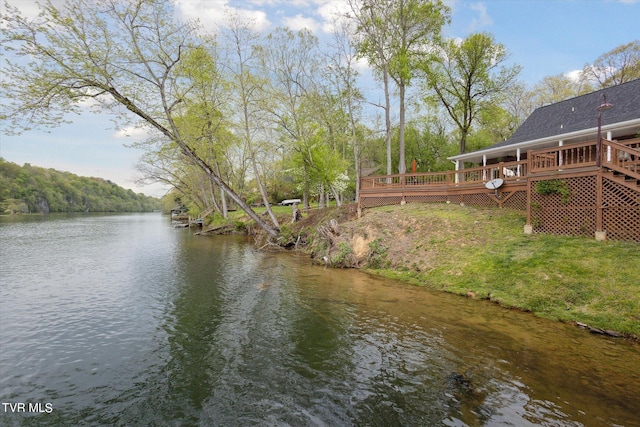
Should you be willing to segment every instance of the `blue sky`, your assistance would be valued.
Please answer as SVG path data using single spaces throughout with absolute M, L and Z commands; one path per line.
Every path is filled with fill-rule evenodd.
M 452 23 L 444 30 L 447 37 L 464 37 L 475 31 L 491 32 L 497 41 L 505 45 L 511 54 L 510 61 L 523 67 L 520 79 L 532 86 L 546 76 L 571 73 L 594 61 L 600 55 L 620 45 L 640 38 L 640 0 L 487 0 L 483 1 L 452 0 L 444 2 L 452 8 Z M 68 171 L 85 176 L 96 176 L 111 180 L 126 188 L 152 195 L 160 196 L 167 190 L 161 186 L 142 187 L 135 184 L 135 166 L 142 152 L 123 146 L 136 140 L 136 135 L 125 136 L 114 129 L 108 117 L 89 114 L 69 118 L 75 122 L 55 129 L 48 133 L 33 131 L 10 137 L 0 134 L 0 156 L 6 160 L 20 164 L 26 163 Z M 329 27 L 332 10 L 345 9 L 345 2 L 337 0 L 177 0 L 178 11 L 186 18 L 198 17 L 207 28 L 221 24 L 222 12 L 225 8 L 235 9 L 238 15 L 254 19 L 258 28 L 266 32 L 278 26 L 287 26 L 293 29 L 308 28 L 322 38 Z M 9 0 L 29 15 L 35 12 L 35 0 Z M 378 99 L 381 95 L 367 83 L 369 99 Z

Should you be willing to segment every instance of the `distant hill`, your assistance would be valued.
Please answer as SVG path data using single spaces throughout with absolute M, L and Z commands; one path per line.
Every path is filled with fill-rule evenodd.
M 81 177 L 71 173 L 27 165 L 20 166 L 0 158 L 0 214 L 23 213 L 78 212 L 144 212 L 160 209 L 160 200 L 125 189 L 108 180 L 91 177 Z

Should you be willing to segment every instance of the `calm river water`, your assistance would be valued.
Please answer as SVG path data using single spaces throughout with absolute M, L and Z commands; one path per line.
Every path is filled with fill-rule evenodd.
M 307 258 L 290 253 L 262 253 L 239 237 L 197 237 L 189 230 L 171 228 L 169 218 L 158 214 L 0 218 L 0 426 L 60 426 L 434 426 L 640 426 L 640 345 L 596 336 L 567 325 L 546 321 L 489 304 L 373 278 L 359 271 L 331 270 L 311 265 Z

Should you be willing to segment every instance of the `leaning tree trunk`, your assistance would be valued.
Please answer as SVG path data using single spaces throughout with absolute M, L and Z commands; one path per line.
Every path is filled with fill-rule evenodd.
M 172 141 L 176 143 L 180 150 L 206 173 L 208 177 L 226 193 L 241 209 L 247 213 L 249 217 L 255 221 L 257 225 L 271 236 L 275 238 L 279 236 L 279 230 L 265 221 L 237 194 L 231 189 L 221 177 L 216 174 L 209 164 L 202 159 L 180 136 L 175 123 L 171 122 L 173 132 L 162 125 L 149 115 L 140 109 L 130 100 L 121 94 L 113 87 L 103 88 L 108 92 L 120 103 L 128 109 L 151 125 Z

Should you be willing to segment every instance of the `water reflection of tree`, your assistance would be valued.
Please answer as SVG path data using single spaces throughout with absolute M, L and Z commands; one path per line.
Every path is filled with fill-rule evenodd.
M 561 423 L 575 416 L 547 412 L 555 406 L 564 412 L 571 409 L 561 401 L 583 402 L 564 395 L 576 387 L 569 384 L 582 371 L 565 369 L 574 358 L 567 356 L 567 349 L 555 349 L 565 357 L 550 358 L 545 346 L 549 346 L 549 333 L 531 333 L 531 325 L 543 330 L 548 324 L 499 308 L 458 298 L 450 300 L 441 295 L 431 299 L 423 290 L 382 284 L 359 273 L 298 266 L 289 256 L 254 254 L 250 248 L 241 254 L 213 254 L 209 251 L 184 261 L 185 279 L 167 312 L 163 335 L 166 351 L 159 350 L 160 368 L 144 378 L 129 396 L 137 401 L 127 411 L 127 420 L 155 420 L 191 423 L 211 421 L 218 425 L 259 424 L 261 420 L 271 424 L 305 425 L 316 421 L 332 425 L 483 425 L 487 422 L 526 422 L 530 416 L 549 416 Z M 224 257 L 227 264 L 218 271 L 211 271 L 216 259 Z M 213 286 L 213 275 L 222 276 L 218 284 Z M 562 369 L 567 377 L 554 380 Z M 562 336 L 556 346 L 567 342 Z M 592 354 L 582 348 L 579 353 Z
M 221 244 L 216 248 L 218 253 L 212 253 L 209 239 L 193 239 L 182 242 L 174 261 L 179 271 L 175 276 L 181 282 L 170 284 L 176 294 L 168 300 L 168 304 L 162 316 L 164 321 L 158 333 L 157 348 L 148 360 L 150 372 L 146 372 L 134 389 L 126 392 L 126 396 L 120 396 L 117 400 L 131 402 L 119 417 L 123 424 L 165 425 L 172 422 L 183 424 L 197 424 L 204 404 L 211 396 L 215 387 L 215 359 L 211 358 L 212 346 L 216 344 L 216 333 L 224 315 L 225 288 L 216 281 L 216 274 L 220 269 L 219 264 L 233 247 Z

